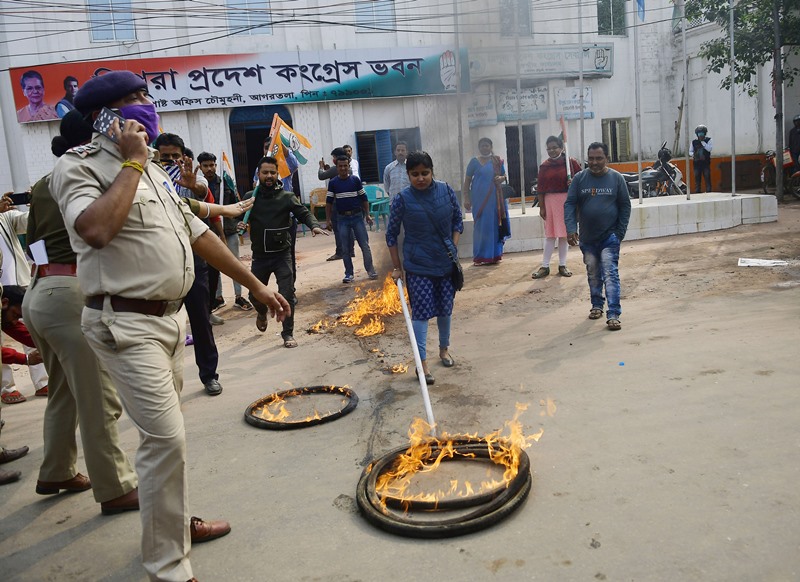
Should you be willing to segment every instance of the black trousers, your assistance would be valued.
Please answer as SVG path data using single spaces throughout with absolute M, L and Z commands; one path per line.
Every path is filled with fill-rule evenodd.
M 251 269 L 252 273 L 265 285 L 269 283 L 270 277 L 274 274 L 277 282 L 279 291 L 291 306 L 292 311 L 283 322 L 282 338 L 293 336 L 295 308 L 294 275 L 292 267 L 292 256 L 291 249 L 280 252 L 272 253 L 265 258 L 253 258 Z M 256 299 L 250 293 L 250 300 L 259 314 L 265 316 L 268 312 L 268 307 Z
M 712 190 L 711 184 L 710 163 L 703 162 L 701 163 L 694 162 L 695 193 L 701 193 L 701 178 L 705 179 L 706 192 L 711 192 Z
M 205 383 L 213 379 L 218 379 L 217 369 L 219 357 L 213 334 L 212 327 L 209 320 L 210 308 L 210 297 L 208 263 L 195 254 L 194 258 L 195 280 L 184 300 L 194 342 L 195 363 L 198 367 L 200 380 Z
M 218 289 L 220 281 L 220 272 L 212 266 L 208 265 L 208 277 L 209 287 L 210 299 L 215 299 L 216 291 Z M 211 304 L 209 301 L 209 311 L 211 308 Z

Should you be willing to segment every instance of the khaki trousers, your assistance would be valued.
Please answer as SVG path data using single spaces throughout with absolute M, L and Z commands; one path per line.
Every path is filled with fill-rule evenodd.
M 96 502 L 110 501 L 129 492 L 137 487 L 137 478 L 130 461 L 120 446 L 117 425 L 122 409 L 117 393 L 107 372 L 100 367 L 96 357 L 81 333 L 80 322 L 84 299 L 75 277 L 54 276 L 34 279 L 26 294 L 22 309 L 28 329 L 41 354 L 50 377 L 48 401 L 44 416 L 44 453 L 39 475 L 39 480 L 54 482 L 68 480 L 76 475 L 77 448 L 75 431 L 79 424 L 86 464 Z
M 84 308 L 82 316 L 82 328 L 88 342 L 103 366 L 109 371 L 127 413 L 140 432 L 140 445 L 136 458 L 136 468 L 139 478 L 140 515 L 142 524 L 142 562 L 151 580 L 185 582 L 193 577 L 188 557 L 190 548 L 185 430 L 180 405 L 180 392 L 182 388 L 186 313 L 183 308 L 176 314 L 160 317 L 127 312 L 113 312 L 107 296 L 103 310 Z

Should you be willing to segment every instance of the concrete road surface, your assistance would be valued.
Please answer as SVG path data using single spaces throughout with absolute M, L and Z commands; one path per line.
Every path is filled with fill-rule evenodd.
M 296 349 L 283 349 L 274 321 L 264 335 L 255 330 L 254 315 L 227 307 L 219 312 L 227 322 L 215 330 L 220 348 L 222 395 L 211 399 L 201 390 L 191 348 L 187 348 L 183 409 L 186 421 L 192 514 L 231 520 L 233 531 L 228 537 L 194 548 L 190 559 L 200 581 L 573 581 L 787 581 L 800 579 L 800 441 L 798 425 L 800 402 L 800 202 L 781 206 L 779 222 L 710 233 L 628 242 L 622 244 L 623 330 L 607 332 L 603 319 L 590 322 L 587 285 L 578 249 L 570 249 L 568 264 L 576 276 L 532 281 L 541 253 L 507 254 L 499 267 L 465 267 L 466 288 L 456 299 L 451 350 L 457 366 L 448 370 L 433 361 L 432 405 L 441 431 L 489 433 L 513 415 L 515 402 L 530 404 L 522 419 L 527 435 L 544 428 L 543 437 L 528 450 L 533 465 L 533 489 L 525 505 L 508 519 L 480 533 L 443 540 L 406 539 L 376 530 L 358 514 L 353 495 L 362 469 L 378 455 L 407 443 L 410 422 L 425 413 L 414 373 L 390 374 L 385 368 L 412 360 L 402 317 L 389 318 L 383 335 L 360 339 L 342 325 L 323 335 L 303 331 L 322 318 L 335 318 L 354 297 L 354 287 L 341 284 L 342 264 L 325 261 L 333 246 L 332 238 L 300 236 Z M 3 446 L 30 445 L 28 456 L 3 467 L 24 472 L 21 481 L 0 488 L 0 579 L 7 581 L 144 581 L 139 554 L 140 523 L 136 512 L 104 518 L 90 493 L 41 497 L 33 491 L 42 454 L 43 399 L 30 397 L 27 403 L 4 407 Z M 348 384 L 360 396 L 357 410 L 338 421 L 308 429 L 280 432 L 255 429 L 242 420 L 246 405 L 287 385 Z M 788 267 L 737 268 L 738 257 L 789 260 Z M 371 233 L 372 248 L 385 274 L 390 269 L 382 231 Z M 125 449 L 134 456 L 138 435 L 125 415 L 119 424 Z M 381 283 L 368 281 L 357 256 L 356 280 L 366 288 Z M 26 395 L 33 392 L 22 370 L 16 381 Z M 432 324 L 429 347 L 436 357 L 436 329 Z M 556 403 L 555 415 L 546 414 L 547 398 Z

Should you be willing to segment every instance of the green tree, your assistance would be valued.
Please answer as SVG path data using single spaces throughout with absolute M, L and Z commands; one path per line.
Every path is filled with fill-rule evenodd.
M 773 10 L 775 1 L 779 4 L 780 43 L 783 48 L 782 75 L 784 82 L 791 85 L 800 72 L 800 68 L 790 66 L 787 60 L 791 54 L 800 54 L 800 0 L 741 0 L 734 3 L 734 48 L 736 61 L 735 83 L 753 95 L 757 90 L 755 75 L 758 67 L 764 65 L 772 59 L 775 43 Z M 728 68 L 730 56 L 729 14 L 730 0 L 686 0 L 686 13 L 689 20 L 700 20 L 717 23 L 721 27 L 722 36 L 702 44 L 699 55 L 709 60 L 708 70 L 719 74 Z M 730 89 L 730 75 L 724 75 L 720 87 Z

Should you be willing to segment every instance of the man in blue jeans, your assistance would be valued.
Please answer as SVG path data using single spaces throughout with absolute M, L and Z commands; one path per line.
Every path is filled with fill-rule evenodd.
M 350 173 L 350 159 L 346 156 L 339 156 L 336 161 L 338 174 L 329 180 L 326 202 L 326 221 L 330 230 L 332 212 L 335 205 L 338 216 L 337 227 L 343 249 L 352 248 L 354 237 L 362 251 L 365 269 L 370 279 L 377 279 L 377 274 L 374 268 L 365 222 L 372 226 L 373 220 L 369 212 L 369 202 L 359 177 Z M 344 252 L 343 258 L 345 269 L 345 275 L 342 282 L 347 284 L 353 282 L 354 278 L 353 260 L 349 253 Z
M 588 319 L 598 319 L 602 317 L 604 304 L 608 302 L 607 325 L 609 330 L 621 330 L 620 283 L 618 265 L 620 244 L 626 233 L 631 212 L 631 205 L 627 186 L 621 174 L 607 166 L 608 158 L 608 147 L 605 143 L 595 142 L 588 146 L 588 168 L 575 175 L 570 185 L 564 211 L 569 243 L 572 247 L 580 243 L 586 267 L 592 305 Z M 580 217 L 579 228 L 576 216 L 576 211 Z

